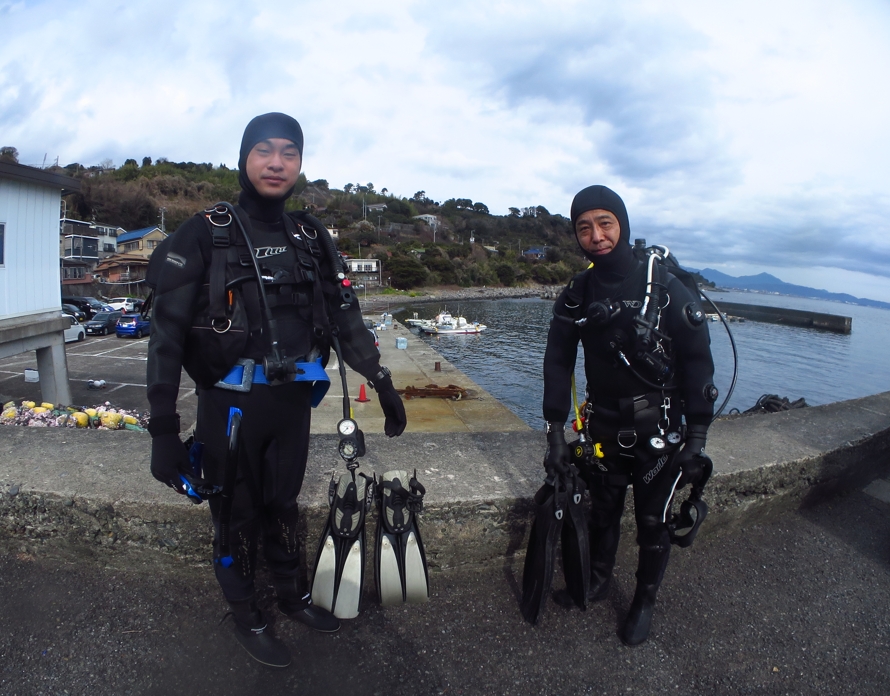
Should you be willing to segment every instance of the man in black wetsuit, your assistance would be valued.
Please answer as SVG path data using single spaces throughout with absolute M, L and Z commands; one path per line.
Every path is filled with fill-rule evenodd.
M 399 436 L 406 426 L 405 410 L 364 322 L 355 295 L 347 293 L 332 243 L 320 223 L 299 212 L 285 214 L 285 202 L 292 194 L 302 165 L 303 133 L 296 119 L 275 112 L 252 119 L 243 134 L 239 162 L 241 193 L 235 211 L 247 234 L 218 233 L 223 222 L 235 229 L 230 215 L 211 210 L 187 220 L 169 240 L 155 293 L 147 379 L 151 416 L 148 428 L 152 436 L 151 473 L 178 493 L 186 493 L 180 475 L 192 473 L 187 452 L 180 439 L 176 403 L 183 366 L 198 384 L 198 415 L 195 438 L 204 444 L 202 463 L 207 486 L 224 487 L 228 447 L 227 432 L 232 408 L 242 412 L 228 535 L 231 555 L 220 558 L 220 495 L 208 499 L 215 529 L 213 569 L 234 617 L 236 638 L 256 660 L 280 668 L 290 663 L 289 649 L 271 633 L 255 596 L 254 578 L 258 543 L 262 544 L 281 612 L 325 633 L 338 630 L 339 620 L 314 604 L 299 584 L 298 497 L 308 457 L 310 406 L 315 404 L 334 334 L 338 337 L 344 361 L 373 384 L 384 412 L 386 435 Z M 207 321 L 215 302 L 227 312 L 220 320 Z M 262 291 L 255 270 L 262 276 Z
M 571 385 L 579 340 L 583 346 L 588 397 L 587 428 L 595 450 L 581 472 L 588 485 L 593 505 L 590 526 L 591 567 L 590 602 L 606 598 L 616 556 L 627 485 L 633 486 L 639 552 L 636 593 L 619 635 L 626 644 L 635 645 L 647 640 L 657 591 L 665 573 L 670 551 L 670 510 L 675 491 L 687 483 L 696 483 L 702 472 L 703 451 L 716 397 L 708 327 L 696 296 L 674 275 L 655 276 L 651 301 L 659 305 L 646 304 L 648 264 L 631 248 L 627 211 L 621 198 L 605 186 L 591 186 L 576 194 L 570 213 L 578 244 L 592 266 L 572 279 L 555 303 L 544 361 L 543 415 L 547 423 L 548 448 L 545 465 L 560 471 L 571 461 L 563 429 L 570 411 Z

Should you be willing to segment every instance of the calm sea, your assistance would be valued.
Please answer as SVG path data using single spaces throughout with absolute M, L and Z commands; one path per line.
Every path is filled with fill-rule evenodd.
M 890 310 L 791 297 L 729 292 L 709 294 L 713 300 L 773 306 L 852 316 L 852 334 L 844 335 L 824 331 L 748 321 L 729 323 L 738 349 L 738 382 L 724 414 L 734 407 L 743 411 L 753 406 L 762 394 L 776 394 L 794 400 L 803 397 L 811 406 L 864 396 L 890 390 L 890 368 L 886 346 L 890 345 Z M 431 304 L 408 305 L 396 318 L 412 317 L 414 311 L 422 318 L 431 318 L 442 309 L 485 324 L 490 328 L 480 335 L 423 336 L 426 342 L 534 428 L 541 428 L 542 364 L 553 301 L 526 299 L 514 300 L 467 301 L 440 306 Z M 732 380 L 733 362 L 731 346 L 722 323 L 709 323 L 716 370 L 715 382 L 722 393 L 716 405 L 721 405 Z M 579 398 L 583 400 L 583 358 L 580 351 L 576 374 Z

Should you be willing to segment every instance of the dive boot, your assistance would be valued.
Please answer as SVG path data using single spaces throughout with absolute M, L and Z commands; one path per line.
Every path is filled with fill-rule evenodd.
M 620 638 L 626 645 L 633 646 L 639 645 L 647 640 L 650 631 L 658 585 L 638 583 L 631 606 L 620 633 Z
M 590 568 L 590 581 L 587 593 L 587 603 L 593 603 L 603 601 L 608 597 L 611 582 L 613 566 L 593 562 Z M 552 598 L 556 604 L 563 607 L 572 607 L 577 605 L 565 588 L 553 591 Z
M 275 637 L 262 612 L 258 610 L 255 601 L 230 603 L 235 626 L 235 637 L 252 658 L 263 664 L 271 667 L 282 668 L 289 666 L 291 662 L 290 651 L 284 643 Z
M 612 576 L 613 568 L 612 564 L 601 564 L 594 562 L 591 563 L 590 582 L 587 596 L 588 602 L 597 602 L 605 600 L 608 595 Z
M 293 606 L 283 601 L 279 601 L 279 608 L 289 618 L 299 622 L 317 631 L 325 633 L 332 633 L 338 631 L 341 625 L 340 620 L 329 611 L 312 603 L 308 595 L 299 602 L 298 606 Z

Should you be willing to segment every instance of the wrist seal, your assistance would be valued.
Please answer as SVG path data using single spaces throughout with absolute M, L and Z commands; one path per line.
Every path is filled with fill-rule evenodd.
M 151 417 L 149 420 L 146 428 L 153 438 L 161 435 L 172 434 L 180 434 L 180 415 L 175 413 L 167 415 Z
M 387 379 L 389 379 L 391 384 L 391 372 L 387 366 L 381 366 L 380 370 L 375 374 L 373 378 L 367 380 L 369 385 L 373 389 L 377 390 L 380 386 L 384 385 Z

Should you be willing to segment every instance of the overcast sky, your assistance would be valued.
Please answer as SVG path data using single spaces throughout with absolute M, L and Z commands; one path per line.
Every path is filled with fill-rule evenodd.
M 625 197 L 633 234 L 670 247 L 687 267 L 714 267 L 734 276 L 768 271 L 786 281 L 890 302 L 890 134 L 890 4 L 882 0 L 776 0 L 653 2 L 406 0 L 379 3 L 309 0 L 157 0 L 137 2 L 0 0 L 0 145 L 15 146 L 23 164 L 115 162 L 146 156 L 236 166 L 241 133 L 249 118 L 270 111 L 285 111 L 300 120 L 305 134 L 304 170 L 310 179 L 325 178 L 333 187 L 368 182 L 409 198 L 420 189 L 439 202 L 456 196 L 483 202 L 496 214 L 535 204 L 567 216 L 573 195 L 587 184 L 604 183 Z

